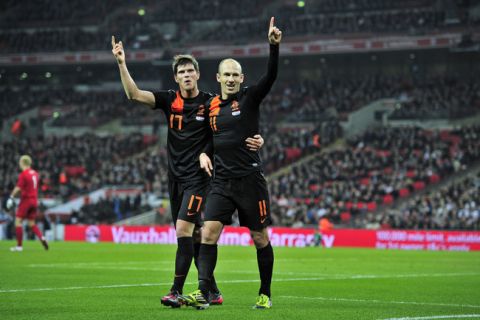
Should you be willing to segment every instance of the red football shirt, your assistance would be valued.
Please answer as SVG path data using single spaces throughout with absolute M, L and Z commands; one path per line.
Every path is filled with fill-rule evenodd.
M 29 198 L 29 199 L 33 198 L 37 199 L 38 195 L 39 178 L 38 174 L 35 170 L 31 169 L 27 169 L 19 174 L 17 185 L 21 190 L 21 199 Z

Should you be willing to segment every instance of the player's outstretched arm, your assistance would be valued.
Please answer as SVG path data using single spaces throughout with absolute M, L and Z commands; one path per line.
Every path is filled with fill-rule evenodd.
M 132 78 L 126 66 L 124 49 L 122 41 L 117 43 L 114 36 L 112 36 L 112 52 L 116 59 L 118 64 L 122 83 L 123 86 L 128 99 L 137 101 L 150 106 L 151 107 L 155 107 L 155 98 L 152 92 L 139 89 Z

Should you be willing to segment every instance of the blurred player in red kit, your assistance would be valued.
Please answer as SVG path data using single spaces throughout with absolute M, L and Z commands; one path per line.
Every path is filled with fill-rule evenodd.
M 37 172 L 31 168 L 32 162 L 31 156 L 26 155 L 20 156 L 19 165 L 22 172 L 19 175 L 17 184 L 13 190 L 7 202 L 7 209 L 11 209 L 14 205 L 14 197 L 19 193 L 21 193 L 19 205 L 16 212 L 15 222 L 16 232 L 17 246 L 10 249 L 12 251 L 23 251 L 22 243 L 23 235 L 22 221 L 26 219 L 28 220 L 28 225 L 37 236 L 46 250 L 48 250 L 48 244 L 35 222 L 38 209 L 38 194 L 39 176 Z

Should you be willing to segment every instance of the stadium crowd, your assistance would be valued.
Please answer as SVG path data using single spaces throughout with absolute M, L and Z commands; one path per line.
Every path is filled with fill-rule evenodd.
M 305 121 L 323 117 L 326 111 L 331 107 L 342 119 L 349 113 L 376 100 L 384 98 L 391 98 L 398 101 L 396 109 L 390 117 L 392 119 L 443 119 L 468 117 L 480 111 L 480 82 L 473 77 L 469 78 L 450 75 L 440 76 L 428 76 L 418 79 L 394 76 L 385 76 L 376 75 L 356 78 L 338 79 L 326 76 L 319 81 L 313 82 L 307 81 L 303 84 L 305 92 L 304 103 L 289 116 L 289 121 Z
M 404 119 L 459 118 L 471 116 L 480 110 L 480 82 L 475 79 L 449 75 L 440 77 L 428 76 L 421 80 L 395 76 L 370 75 L 361 77 L 342 79 L 326 76 L 317 81 L 306 80 L 298 83 L 287 81 L 281 82 L 266 99 L 261 108 L 270 116 L 261 118 L 263 122 L 276 122 L 286 119 L 290 122 L 318 122 L 337 117 L 343 119 L 351 112 L 369 103 L 382 98 L 391 98 L 397 101 L 397 106 L 390 119 Z M 61 107 L 68 110 L 57 117 L 52 125 L 59 126 L 86 125 L 95 126 L 109 119 L 121 118 L 124 125 L 153 124 L 155 120 L 163 122 L 163 117 L 152 117 L 150 109 L 143 107 L 135 107 L 126 98 L 122 92 L 114 91 L 77 92 L 71 88 L 62 90 L 44 90 L 34 91 L 30 89 L 22 90 L 5 90 L 0 97 L 0 116 L 7 118 L 36 107 Z
M 421 119 L 444 118 L 454 119 L 466 117 L 474 114 L 480 111 L 480 84 L 475 78 L 467 79 L 448 76 L 443 78 L 435 77 L 431 77 L 419 83 L 413 84 L 406 87 L 404 91 L 397 96 L 400 103 L 399 106 L 390 117 L 393 119 Z
M 116 164 L 133 155 L 141 152 L 156 141 L 154 137 L 146 137 L 141 134 L 122 135 L 116 136 L 100 137 L 90 134 L 77 137 L 72 136 L 60 137 L 46 137 L 24 138 L 0 144 L 0 154 L 5 155 L 0 158 L 0 179 L 3 188 L 11 189 L 16 182 L 18 171 L 18 157 L 22 154 L 31 154 L 34 160 L 34 168 L 39 168 L 41 196 L 55 196 L 67 199 L 73 195 L 88 192 L 109 184 L 142 184 L 142 177 L 136 172 L 137 168 L 128 168 L 132 170 L 127 173 L 118 168 Z
M 480 173 L 475 176 L 466 178 L 449 186 L 440 188 L 440 189 L 414 198 L 403 204 L 397 209 L 388 210 L 383 214 L 375 215 L 373 214 L 367 215 L 355 223 L 360 226 L 366 226 L 372 228 L 394 229 L 435 230 L 480 230 Z
M 234 38 L 237 43 L 242 43 L 260 40 L 265 24 L 264 19 L 254 18 L 264 11 L 265 16 L 275 15 L 290 37 L 312 35 L 330 36 L 345 33 L 351 34 L 364 33 L 404 33 L 416 34 L 454 27 L 478 25 L 478 20 L 468 14 L 461 16 L 456 24 L 447 24 L 446 13 L 448 9 L 436 6 L 434 1 L 409 1 L 401 4 L 397 1 L 369 4 L 365 1 L 357 0 L 344 1 L 336 3 L 325 1 L 302 8 L 277 1 L 242 1 L 238 0 L 221 3 L 217 1 L 148 1 L 140 5 L 113 0 L 103 2 L 99 9 L 95 6 L 82 6 L 79 0 L 66 2 L 55 0 L 48 1 L 53 10 L 38 10 L 46 4 L 31 0 L 31 6 L 19 5 L 13 0 L 4 5 L 4 13 L 0 18 L 4 25 L 12 29 L 0 34 L 0 53 L 17 53 L 103 50 L 107 48 L 111 34 L 115 34 L 127 43 L 138 49 L 164 48 L 189 42 L 207 42 L 230 41 Z M 188 20 L 174 28 L 158 28 L 158 24 Z M 46 26 L 35 31 L 24 29 L 30 23 Z M 236 10 L 239 6 L 243 10 Z
M 328 215 L 333 221 L 348 223 L 352 217 L 356 217 L 361 213 L 373 212 L 381 205 L 389 206 L 397 200 L 424 189 L 427 185 L 437 183 L 452 174 L 464 170 L 474 162 L 480 160 L 479 141 L 480 127 L 471 127 L 451 132 L 439 131 L 425 131 L 416 128 L 382 129 L 371 130 L 362 136 L 351 140 L 346 147 L 322 153 L 313 159 L 293 168 L 290 172 L 280 175 L 270 180 L 270 187 L 273 200 L 272 210 L 277 223 L 296 226 L 317 223 L 321 216 Z
M 145 24 L 135 16 L 129 16 L 112 25 L 107 31 L 99 32 L 86 31 L 79 28 L 72 28 L 31 32 L 23 31 L 8 32 L 0 34 L 0 53 L 64 52 L 89 51 L 105 50 L 110 34 L 117 34 L 127 43 L 132 44 L 135 49 L 149 49 L 169 46 L 172 39 L 180 43 L 187 40 L 182 38 L 189 32 L 174 31 L 168 35 L 160 33 L 149 24 Z M 442 26 L 444 20 L 444 13 L 427 10 L 418 12 L 413 10 L 390 14 L 380 13 L 366 15 L 362 14 L 346 15 L 308 15 L 288 17 L 283 17 L 285 28 L 293 36 L 322 34 L 331 35 L 342 33 L 379 32 L 399 32 L 424 30 Z M 202 35 L 195 39 L 196 42 L 228 41 L 234 38 L 236 43 L 244 43 L 261 39 L 261 32 L 264 28 L 265 21 L 255 18 L 217 21 L 216 26 L 208 30 Z M 191 25 L 184 27 L 194 29 Z M 143 37 L 137 38 L 140 33 Z
M 133 216 L 151 209 L 142 198 L 142 195 L 139 193 L 133 197 L 127 196 L 123 198 L 116 196 L 104 198 L 97 202 L 84 204 L 78 211 L 73 211 L 70 217 L 69 224 L 112 224 L 120 220 Z
M 404 33 L 406 32 L 415 34 L 426 31 L 444 27 L 445 13 L 441 11 L 436 11 L 429 9 L 417 9 L 388 12 L 349 13 L 335 14 L 307 14 L 303 15 L 293 14 L 289 14 L 289 12 L 281 11 L 276 14 L 278 20 L 283 22 L 286 32 L 293 36 L 318 35 L 318 34 L 331 36 L 346 33 Z M 207 34 L 199 40 L 206 41 L 227 41 L 235 38 L 237 42 L 248 42 L 261 39 L 261 31 L 264 26 L 264 22 L 257 19 L 245 19 L 241 20 L 222 21 L 220 25 Z

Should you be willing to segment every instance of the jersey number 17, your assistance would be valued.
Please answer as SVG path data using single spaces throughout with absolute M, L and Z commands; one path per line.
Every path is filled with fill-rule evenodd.
M 176 122 L 177 126 L 176 129 L 178 130 L 182 130 L 182 123 L 183 117 L 184 116 L 180 115 L 171 114 L 170 117 L 169 121 L 170 127 L 171 128 L 173 129 Z

